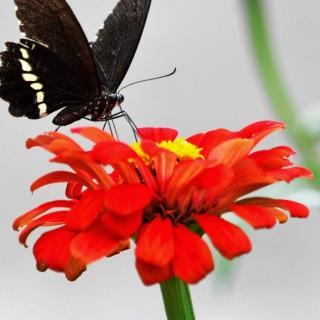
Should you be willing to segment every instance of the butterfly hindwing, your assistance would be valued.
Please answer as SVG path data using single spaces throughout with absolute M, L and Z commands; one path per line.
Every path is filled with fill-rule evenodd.
M 104 26 L 98 32 L 96 41 L 92 45 L 93 53 L 99 67 L 101 67 L 105 78 L 101 80 L 102 84 L 111 92 L 116 92 L 126 74 L 131 63 L 139 43 L 142 34 L 149 10 L 151 4 L 151 0 L 120 0 L 113 11 L 104 22 Z
M 10 42 L 6 44 L 7 50 L 1 53 L 2 64 L 0 68 L 0 96 L 10 103 L 9 112 L 16 117 L 25 116 L 32 119 L 37 119 L 45 116 L 67 105 L 86 104 L 90 101 L 90 94 L 86 85 L 62 59 L 46 47 L 30 40 L 22 39 L 20 44 Z
M 88 89 L 94 96 L 99 94 L 100 87 L 95 65 L 89 44 L 85 35 L 79 23 L 71 9 L 65 0 L 14 0 L 17 7 L 16 15 L 20 22 L 20 30 L 25 35 L 23 36 L 45 45 L 63 60 L 69 66 L 74 70 L 83 81 L 87 81 L 87 85 Z

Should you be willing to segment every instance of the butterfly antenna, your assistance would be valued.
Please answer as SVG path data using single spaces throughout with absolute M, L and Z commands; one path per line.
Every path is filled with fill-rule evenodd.
M 174 69 L 171 73 L 164 75 L 152 78 L 142 80 L 131 83 L 127 85 L 126 85 L 118 90 L 119 93 L 124 89 L 137 84 L 150 81 L 161 79 L 168 77 L 169 77 L 175 74 L 177 70 L 177 68 L 174 68 Z

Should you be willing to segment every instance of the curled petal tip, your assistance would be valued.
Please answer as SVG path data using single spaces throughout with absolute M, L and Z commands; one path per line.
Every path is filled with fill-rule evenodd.
M 36 142 L 32 139 L 30 137 L 26 142 L 26 147 L 27 149 L 31 149 L 33 147 L 37 146 Z
M 48 268 L 48 267 L 44 262 L 40 261 L 38 261 L 36 265 L 37 270 L 40 272 L 45 272 Z
M 18 218 L 16 219 L 15 219 L 12 225 L 12 229 L 15 231 L 19 231 L 20 227 L 21 227 L 20 223 L 20 219 Z
M 67 280 L 72 281 L 72 282 L 76 280 L 81 276 L 84 271 L 86 271 L 86 266 L 85 262 L 79 259 L 71 258 L 71 259 L 66 268 L 65 269 L 65 275 L 67 279 Z
M 304 169 L 303 177 L 310 179 L 314 179 L 314 173 L 310 170 L 306 168 L 302 168 Z
M 269 127 L 273 126 L 276 127 L 281 128 L 281 129 L 286 127 L 286 124 L 285 123 L 281 121 L 267 120 L 268 121 L 263 121 L 260 123 L 264 123 L 263 122 L 267 125 L 265 126 L 271 126 Z

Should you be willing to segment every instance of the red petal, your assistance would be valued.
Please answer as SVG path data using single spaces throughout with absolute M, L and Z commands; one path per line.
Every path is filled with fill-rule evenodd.
M 141 176 L 143 180 L 145 185 L 155 192 L 156 192 L 157 188 L 157 183 L 153 174 L 148 167 L 140 158 L 136 158 L 134 161 L 134 163 Z
M 281 224 L 287 222 L 288 218 L 288 217 L 285 213 L 280 210 L 275 209 L 274 214 L 276 218 Z
M 171 140 L 172 142 L 177 137 L 178 133 L 175 129 L 165 128 L 149 128 L 145 127 L 147 128 L 139 128 L 138 130 L 138 134 L 142 140 L 150 140 L 157 143 L 163 141 L 167 141 Z
M 308 217 L 309 213 L 309 209 L 307 207 L 300 203 L 294 201 L 286 200 L 282 200 L 278 199 L 277 202 L 280 208 L 282 208 L 290 212 L 291 216 L 297 218 L 304 218 Z
M 139 210 L 129 215 L 119 215 L 112 212 L 108 212 L 101 217 L 101 221 L 109 232 L 110 232 L 117 238 L 122 240 L 131 237 L 135 234 L 142 222 L 142 210 Z
M 285 146 L 281 146 L 281 147 L 274 148 L 270 150 L 265 150 L 257 151 L 251 154 L 250 157 L 252 159 L 262 168 L 265 170 L 273 170 L 291 165 L 292 165 L 292 162 L 287 159 L 287 158 L 295 153 L 291 148 Z
M 221 195 L 223 195 L 228 187 L 232 186 L 234 175 L 233 170 L 222 165 L 219 165 L 214 167 L 203 170 L 203 171 L 189 183 L 194 186 L 198 189 L 190 188 L 183 193 L 183 197 L 179 198 L 179 205 L 180 209 L 188 210 L 186 206 L 191 205 L 188 201 L 188 195 L 192 200 L 192 205 L 195 211 L 199 211 L 199 209 L 202 213 L 205 208 L 212 208 L 213 204 L 215 204 L 221 200 Z
M 66 278 L 70 281 L 75 281 L 86 269 L 86 264 L 82 260 L 78 259 L 72 257 L 69 261 L 69 262 L 65 268 L 65 274 Z
M 238 227 L 219 217 L 208 214 L 204 214 L 202 215 L 198 214 L 193 216 L 197 221 L 202 229 L 207 233 L 211 240 L 213 244 L 225 258 L 230 259 L 243 254 L 251 251 L 251 244 L 249 239 L 245 233 Z
M 154 159 L 154 168 L 156 172 L 158 184 L 159 186 L 159 190 L 161 194 L 164 194 L 168 183 L 173 174 L 176 165 L 177 155 L 174 154 L 170 152 L 162 152 L 158 154 L 157 154 Z
M 176 201 L 178 197 L 183 191 L 198 174 L 204 169 L 206 165 L 205 161 L 199 160 L 193 160 L 191 161 L 185 161 L 176 166 L 176 168 L 168 185 L 166 193 L 167 202 L 169 206 L 173 206 Z
M 17 230 L 21 227 L 27 224 L 32 220 L 43 213 L 51 209 L 56 208 L 70 208 L 74 205 L 74 201 L 64 200 L 56 200 L 58 201 L 53 201 L 45 203 L 29 211 L 15 220 L 13 224 L 13 230 Z
M 33 183 L 30 188 L 32 192 L 46 185 L 56 183 L 68 182 L 72 182 L 81 184 L 85 184 L 85 181 L 75 174 L 71 172 L 63 171 L 55 171 L 42 176 L 34 182 Z
M 74 150 L 79 150 L 79 151 L 83 150 L 80 145 L 73 140 L 73 139 L 66 135 L 61 133 L 62 132 L 55 131 L 51 131 L 47 133 L 47 134 L 54 138 L 56 140 L 64 141 L 70 145 L 70 149 L 69 150 L 73 149 Z
M 78 200 L 82 197 L 82 192 L 83 186 L 82 184 L 74 183 L 68 183 L 66 189 L 65 193 L 67 198 L 71 199 Z
M 299 177 L 305 177 L 303 178 L 313 179 L 313 174 L 309 169 L 301 167 L 294 167 L 292 168 L 275 170 L 266 172 L 273 178 L 281 181 L 282 180 L 288 182 L 288 183 L 295 179 Z
M 175 256 L 173 262 L 173 270 L 175 275 L 182 280 L 188 283 L 192 284 L 196 283 L 206 276 L 210 272 L 212 271 L 214 267 L 211 253 L 208 247 L 204 241 L 196 234 L 192 232 L 183 225 L 179 225 L 174 228 L 175 252 Z
M 68 141 L 62 140 L 56 140 L 54 141 L 48 145 L 44 146 L 44 148 L 52 153 L 56 154 L 56 155 L 60 154 L 64 152 L 73 152 L 82 153 L 84 152 L 82 148 L 79 146 L 76 147 L 75 144 Z
M 49 144 L 55 140 L 54 138 L 46 135 L 40 135 L 35 138 L 31 139 L 30 137 L 26 142 L 26 148 L 29 149 L 36 147 L 42 147 Z
M 77 143 L 67 136 L 57 132 L 48 132 L 47 134 L 38 136 L 34 139 L 29 139 L 26 143 L 27 148 L 31 148 L 37 146 L 39 146 L 54 154 L 58 155 L 59 154 L 67 151 L 70 152 L 83 152 L 83 149 Z
M 152 191 L 148 188 L 140 184 L 132 184 L 130 185 L 118 185 L 106 191 L 105 196 L 104 202 L 105 208 L 111 211 L 120 215 L 129 215 L 137 211 L 142 209 L 147 206 L 150 202 L 153 195 Z
M 277 130 L 284 129 L 285 125 L 283 122 L 271 121 L 259 121 L 261 122 L 256 122 L 250 125 L 235 133 L 236 136 L 241 138 L 245 138 L 254 140 L 254 145 L 255 145 L 265 137 L 271 133 Z
M 172 152 L 160 147 L 154 142 L 150 140 L 142 140 L 140 146 L 143 152 L 150 156 L 152 158 L 159 154 L 160 153 L 164 152 L 167 153 L 172 153 Z
M 109 257 L 110 257 L 118 254 L 123 251 L 130 249 L 130 240 L 128 239 L 124 240 L 119 241 L 119 242 L 112 253 L 106 256 Z
M 71 129 L 72 134 L 73 133 L 76 133 L 90 140 L 95 143 L 99 143 L 105 141 L 114 141 L 114 138 L 110 134 L 105 131 L 95 127 L 80 127 Z
M 199 146 L 201 142 L 205 135 L 204 133 L 199 133 L 197 134 L 196 134 L 186 139 L 188 142 L 194 145 Z
M 37 240 L 34 246 L 33 250 L 37 263 L 37 267 L 39 271 L 44 271 L 48 268 L 57 271 L 63 271 L 68 264 L 71 258 L 70 250 L 69 249 L 70 243 L 74 237 L 75 233 L 68 230 L 64 227 L 63 227 L 45 233 Z
M 253 140 L 243 139 L 236 138 L 238 139 L 232 139 L 222 143 L 218 146 L 216 148 L 212 149 L 207 158 L 211 160 L 215 160 L 219 164 L 223 164 L 227 166 L 231 167 L 245 157 L 246 157 L 251 150 L 253 146 Z
M 293 201 L 289 200 L 277 199 L 264 198 L 260 197 L 256 197 L 254 198 L 250 198 L 242 200 L 241 199 L 241 204 L 257 205 L 261 206 L 270 207 L 277 207 L 285 210 L 290 212 L 290 215 L 293 217 L 300 218 L 304 218 L 308 217 L 309 213 L 309 209 L 307 207 L 300 203 Z
M 124 162 L 120 162 L 118 163 L 113 165 L 114 170 L 119 174 L 122 179 L 122 182 L 126 184 L 136 184 L 140 182 L 140 178 L 136 171 L 136 169 L 132 164 Z
M 173 275 L 171 264 L 161 267 L 150 265 L 141 261 L 137 260 L 136 263 L 136 267 L 139 274 L 142 280 L 145 285 L 151 285 L 169 280 Z
M 51 162 L 63 163 L 69 165 L 79 176 L 87 181 L 89 176 L 91 180 L 96 179 L 102 187 L 109 188 L 115 184 L 111 177 L 108 174 L 103 167 L 90 159 L 86 154 L 82 153 L 77 153 L 67 152 L 60 155 L 51 160 Z
M 66 151 L 83 151 L 83 149 L 73 140 L 67 136 L 61 133 L 57 132 L 48 132 L 48 133 L 41 135 L 40 135 L 33 139 L 28 139 L 26 143 L 27 148 L 32 148 L 38 146 L 39 146 L 55 154 L 57 154 Z
M 241 196 L 248 193 L 268 185 L 274 183 L 276 180 L 267 175 L 262 169 L 258 167 L 256 163 L 250 158 L 246 158 L 241 161 L 235 166 L 233 168 L 234 175 L 233 182 L 228 186 L 224 192 L 225 196 L 220 198 L 219 205 L 222 207 L 227 206 Z
M 257 229 L 260 228 L 272 228 L 276 223 L 276 219 L 275 215 L 276 215 L 278 210 L 271 208 L 267 208 L 256 205 L 231 205 L 230 208 L 234 213 L 247 222 L 253 227 Z
M 159 267 L 163 267 L 167 265 L 173 259 L 174 253 L 174 249 L 173 228 L 172 223 L 170 219 L 162 219 L 160 216 L 149 223 L 145 225 L 143 229 L 140 233 L 138 237 L 137 245 L 136 250 L 136 256 L 138 261 L 142 261 L 149 264 Z
M 217 129 L 208 132 L 200 136 L 198 135 L 188 138 L 187 141 L 198 146 L 199 148 L 203 148 L 204 149 L 200 153 L 206 157 L 204 158 L 206 158 L 213 148 L 217 147 L 220 144 L 232 138 L 233 137 L 233 133 L 226 129 Z
M 73 256 L 83 261 L 88 264 L 105 256 L 111 255 L 113 253 L 118 249 L 119 244 L 119 240 L 114 238 L 102 224 L 96 223 L 95 225 L 91 226 L 88 230 L 77 235 L 72 241 L 70 246 L 70 250 Z
M 188 212 L 190 209 L 190 205 L 195 211 L 195 208 L 202 208 L 199 210 L 204 210 L 205 202 L 208 198 L 208 194 L 211 192 L 208 190 L 203 190 L 205 189 L 199 190 L 192 186 L 190 186 L 183 191 L 182 195 L 177 198 L 176 201 L 176 207 L 179 211 L 180 212 Z
M 66 226 L 73 230 L 83 230 L 90 226 L 94 221 L 100 213 L 103 207 L 103 203 L 104 197 L 105 192 L 100 190 L 93 191 L 87 190 L 83 194 L 82 198 L 77 202 L 75 204 L 71 209 L 67 219 L 66 220 Z
M 68 214 L 68 211 L 56 211 L 58 212 L 53 212 L 49 214 L 43 216 L 35 220 L 34 220 L 25 228 L 23 230 L 20 234 L 19 238 L 19 242 L 25 246 L 26 246 L 26 242 L 28 237 L 32 231 L 41 226 L 55 226 L 60 224 L 64 224 L 65 219 L 67 214 Z
M 137 157 L 137 153 L 127 145 L 123 143 L 115 141 L 104 141 L 94 146 L 93 150 L 90 153 L 91 157 L 96 161 L 101 163 L 105 165 L 112 165 L 122 161 L 127 161 L 128 159 Z
M 212 188 L 214 187 L 218 189 L 224 189 L 231 181 L 233 177 L 233 171 L 223 165 L 218 165 L 211 168 L 205 169 L 191 181 L 190 185 L 191 184 L 199 188 Z

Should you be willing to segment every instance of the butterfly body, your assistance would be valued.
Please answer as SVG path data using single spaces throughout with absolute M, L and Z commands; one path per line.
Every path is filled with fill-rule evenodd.
M 110 117 L 112 111 L 116 105 L 121 104 L 124 100 L 124 96 L 118 93 L 112 93 L 97 97 L 86 105 L 74 105 L 66 107 L 53 119 L 53 123 L 59 126 L 64 126 L 72 123 L 85 117 L 90 116 L 89 120 L 94 121 L 107 121 Z
M 106 20 L 102 29 L 98 32 L 96 41 L 90 45 L 86 38 L 82 29 L 71 9 L 64 0 L 15 0 L 17 7 L 17 16 L 20 22 L 20 30 L 26 36 L 18 43 L 10 42 L 6 43 L 6 51 L 0 53 L 1 62 L 0 73 L 0 97 L 9 103 L 9 111 L 11 115 L 18 117 L 24 116 L 30 119 L 37 119 L 42 118 L 58 110 L 63 109 L 53 118 L 53 123 L 62 126 L 84 118 L 94 121 L 103 121 L 107 120 L 115 106 L 123 102 L 124 98 L 117 91 L 131 63 L 141 37 L 150 6 L 152 0 L 120 0 L 115 8 Z

